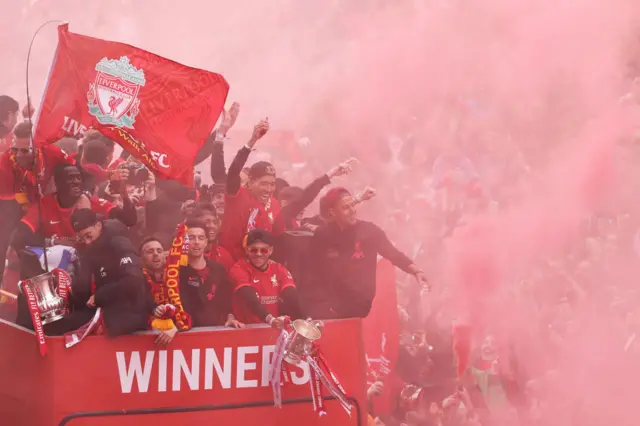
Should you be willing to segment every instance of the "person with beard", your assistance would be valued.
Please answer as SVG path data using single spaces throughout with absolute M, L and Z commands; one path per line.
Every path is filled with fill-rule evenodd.
M 140 252 L 143 268 L 143 270 L 148 277 L 148 281 L 151 280 L 151 284 L 162 284 L 164 277 L 164 270 L 166 262 L 166 256 L 164 248 L 161 242 L 156 237 L 150 236 L 143 240 L 140 246 Z
M 209 243 L 206 228 L 203 222 L 191 219 L 185 222 L 189 244 L 188 251 L 188 265 L 180 266 L 178 290 L 183 309 L 188 313 L 191 319 L 191 327 L 198 327 L 223 326 L 235 328 L 244 328 L 244 324 L 236 320 L 232 312 L 232 286 L 226 271 L 222 264 L 207 258 L 205 251 Z M 163 317 L 166 304 L 158 307 L 155 312 L 156 317 Z M 177 331 L 176 327 L 172 332 L 174 336 Z
M 279 203 L 273 196 L 275 188 L 276 174 L 274 167 L 268 162 L 260 161 L 252 165 L 249 172 L 249 179 L 247 187 L 242 187 L 240 174 L 250 154 L 258 140 L 264 136 L 269 130 L 269 124 L 268 120 L 262 120 L 254 128 L 250 141 L 239 150 L 229 169 L 226 182 L 225 217 L 221 227 L 219 240 L 221 245 L 228 250 L 235 260 L 241 259 L 244 255 L 242 241 L 247 232 L 253 229 L 264 229 L 279 235 L 284 229 L 284 223 L 279 224 L 278 228 L 274 228 L 275 219 L 280 211 Z
M 207 259 L 217 262 L 223 265 L 226 271 L 230 270 L 234 263 L 234 260 L 226 249 L 217 244 L 218 231 L 220 227 L 220 219 L 218 218 L 216 209 L 213 204 L 199 204 L 193 212 L 191 217 L 198 221 L 200 221 L 204 224 L 207 233 L 208 245 L 206 249 L 206 255 Z
M 52 145 L 48 145 L 33 151 L 30 144 L 31 123 L 23 122 L 15 127 L 12 142 L 11 148 L 0 156 L 0 217 L 3 217 L 0 221 L 0 281 L 4 275 L 5 258 L 10 242 L 12 233 L 17 228 L 21 218 L 30 206 L 34 206 L 37 195 L 37 182 L 44 185 L 49 180 L 55 167 L 62 164 L 69 164 L 73 162 L 59 147 Z
M 266 323 L 275 328 L 283 328 L 286 314 L 293 319 L 304 318 L 299 304 L 297 291 L 292 276 L 284 266 L 270 259 L 273 252 L 273 238 L 269 232 L 259 229 L 249 231 L 244 243 L 246 255 L 245 259 L 237 261 L 231 270 L 230 275 L 235 288 L 236 299 L 234 305 L 234 312 L 239 319 L 245 323 L 250 324 Z
M 128 226 L 135 225 L 137 218 L 135 207 L 128 198 L 124 184 L 120 186 L 124 203 L 122 208 L 117 207 L 105 200 L 83 194 L 82 189 L 82 175 L 75 165 L 64 164 L 56 167 L 54 174 L 54 181 L 58 192 L 43 196 L 40 201 L 40 205 L 35 204 L 31 205 L 25 216 L 18 225 L 12 238 L 12 245 L 18 252 L 26 246 L 45 246 L 59 244 L 75 246 L 77 241 L 70 217 L 74 211 L 81 208 L 88 208 L 110 219 L 116 219 Z
M 321 319 L 365 317 L 369 314 L 376 291 L 376 272 L 378 255 L 391 261 L 394 265 L 407 273 L 414 275 L 422 285 L 428 286 L 426 276 L 406 255 L 397 250 L 387 237 L 384 231 L 374 224 L 357 219 L 356 200 L 346 189 L 339 187 L 330 190 L 320 201 L 320 211 L 322 216 L 328 219 L 328 223 L 317 228 L 310 244 L 310 258 L 314 260 L 310 265 L 315 284 L 306 288 L 305 299 L 309 305 L 305 307 L 312 317 Z
M 103 322 L 108 335 L 116 336 L 148 329 L 148 322 L 156 307 L 143 274 L 141 261 L 136 249 L 128 238 L 126 226 L 118 220 L 101 220 L 96 213 L 90 209 L 82 208 L 72 212 L 70 219 L 71 225 L 79 240 L 84 246 L 81 267 L 90 273 L 93 278 L 91 295 L 86 303 L 89 308 L 98 307 L 103 308 Z
M 166 260 L 166 256 L 164 248 L 161 242 L 155 237 L 151 236 L 145 238 L 140 245 L 140 253 L 143 269 L 143 274 L 148 284 L 147 288 L 153 296 L 155 304 L 159 307 L 165 303 L 160 295 L 163 291 Z M 167 328 L 158 330 L 158 335 L 155 341 L 156 345 L 161 346 L 166 346 L 172 341 L 178 331 L 172 321 Z M 159 314 L 158 318 L 163 319 L 166 308 L 156 308 Z

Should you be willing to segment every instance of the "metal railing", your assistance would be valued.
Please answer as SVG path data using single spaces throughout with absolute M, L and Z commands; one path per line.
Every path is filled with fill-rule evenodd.
M 213 405 L 207 405 L 187 407 L 145 408 L 147 409 L 114 410 L 78 412 L 67 415 L 60 421 L 59 426 L 63 426 L 67 425 L 75 419 L 84 418 L 107 417 L 116 417 L 130 415 L 170 414 L 175 413 L 182 413 L 208 411 L 226 410 L 261 407 L 273 406 L 273 400 L 268 401 L 260 401 L 248 403 Z M 356 417 L 358 426 L 363 426 L 359 402 L 352 396 L 347 399 L 353 403 L 356 411 Z M 288 405 L 314 402 L 311 398 L 299 398 L 297 399 L 282 400 L 282 405 Z M 335 400 L 335 397 L 325 397 L 324 400 Z

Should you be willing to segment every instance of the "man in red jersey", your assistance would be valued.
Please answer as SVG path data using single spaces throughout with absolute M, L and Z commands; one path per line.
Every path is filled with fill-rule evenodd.
M 82 175 L 75 165 L 59 165 L 54 172 L 54 181 L 59 192 L 43 196 L 40 202 L 40 207 L 36 204 L 32 205 L 16 229 L 13 237 L 12 246 L 18 251 L 27 246 L 37 246 L 61 244 L 66 245 L 77 245 L 76 233 L 71 225 L 71 215 L 76 209 L 87 208 L 110 219 L 117 219 L 127 226 L 135 225 L 137 218 L 135 207 L 126 195 L 126 189 L 122 195 L 124 202 L 122 209 L 117 207 L 105 200 L 90 196 L 82 193 Z
M 302 318 L 297 292 L 292 276 L 284 266 L 270 259 L 273 249 L 272 237 L 269 232 L 259 229 L 254 229 L 249 232 L 246 238 L 246 258 L 238 261 L 231 270 L 230 275 L 235 288 L 234 312 L 239 321 L 249 324 L 266 323 L 275 328 L 282 328 L 284 324 L 284 315 L 288 315 L 293 319 Z
M 259 161 L 250 168 L 248 186 L 242 188 L 240 175 L 250 153 L 258 140 L 264 136 L 270 128 L 268 120 L 262 120 L 254 129 L 251 139 L 244 147 L 240 149 L 229 168 L 226 185 L 226 194 L 224 219 L 220 233 L 220 244 L 227 249 L 235 260 L 241 259 L 244 255 L 242 241 L 247 232 L 253 229 L 264 229 L 277 235 L 284 231 L 284 222 L 278 229 L 274 229 L 275 218 L 279 215 L 280 208 L 278 202 L 273 196 L 276 185 L 276 173 L 274 168 L 269 162 Z
M 72 163 L 71 159 L 57 146 L 51 145 L 32 151 L 30 143 L 31 123 L 23 122 L 15 127 L 10 149 L 3 153 L 0 158 L 0 280 L 3 275 L 5 263 L 5 257 L 12 233 L 16 228 L 23 214 L 36 199 L 36 182 L 45 185 L 50 178 L 54 168 L 58 165 Z
M 217 244 L 217 238 L 220 225 L 220 220 L 217 215 L 216 207 L 212 204 L 199 204 L 191 215 L 194 219 L 202 222 L 206 228 L 208 242 L 208 246 L 206 250 L 206 257 L 223 265 L 228 272 L 234 264 L 234 260 L 228 251 L 224 248 Z

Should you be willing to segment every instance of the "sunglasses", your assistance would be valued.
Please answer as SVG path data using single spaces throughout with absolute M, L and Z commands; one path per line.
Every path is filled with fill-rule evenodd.
M 28 154 L 32 151 L 28 148 L 17 148 L 13 147 L 15 148 L 11 148 L 14 153 Z
M 252 254 L 267 254 L 269 253 L 269 249 L 267 248 L 250 248 L 249 251 Z

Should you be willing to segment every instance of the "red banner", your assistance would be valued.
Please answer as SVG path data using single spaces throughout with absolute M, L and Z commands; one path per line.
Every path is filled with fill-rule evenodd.
M 7 350 L 0 350 L 0 375 L 4 383 L 16 383 L 0 389 L 0 416 L 3 425 L 89 425 L 150 426 L 184 424 L 215 424 L 305 426 L 365 426 L 367 418 L 361 320 L 327 321 L 319 342 L 327 361 L 338 376 L 348 396 L 358 401 L 349 417 L 337 400 L 326 401 L 327 415 L 319 417 L 313 408 L 309 383 L 311 374 L 307 363 L 300 367 L 288 366 L 289 382 L 282 389 L 283 408 L 275 408 L 268 376 L 279 331 L 263 326 L 241 330 L 222 328 L 196 329 L 178 334 L 167 348 L 154 347 L 155 336 L 150 333 L 109 339 L 103 336 L 89 336 L 81 344 L 65 350 L 63 337 L 48 337 L 49 356 L 40 358 L 33 333 L 0 320 L 0 338 Z
M 66 24 L 60 26 L 57 52 L 54 58 L 46 90 L 38 116 L 34 138 L 37 145 L 52 143 L 64 136 L 81 134 L 89 128 L 94 128 L 119 144 L 153 171 L 191 186 L 193 181 L 193 165 L 196 154 L 211 132 L 224 106 L 230 86 L 221 75 L 183 65 L 132 46 L 71 33 Z
M 383 259 L 378 262 L 377 271 L 376 296 L 369 316 L 363 322 L 364 341 L 366 360 L 368 365 L 367 378 L 368 386 L 380 380 L 384 386 L 383 394 L 373 398 L 373 406 L 375 414 L 389 414 L 393 408 L 393 376 L 399 348 L 399 331 L 395 274 L 395 267 L 387 260 Z

